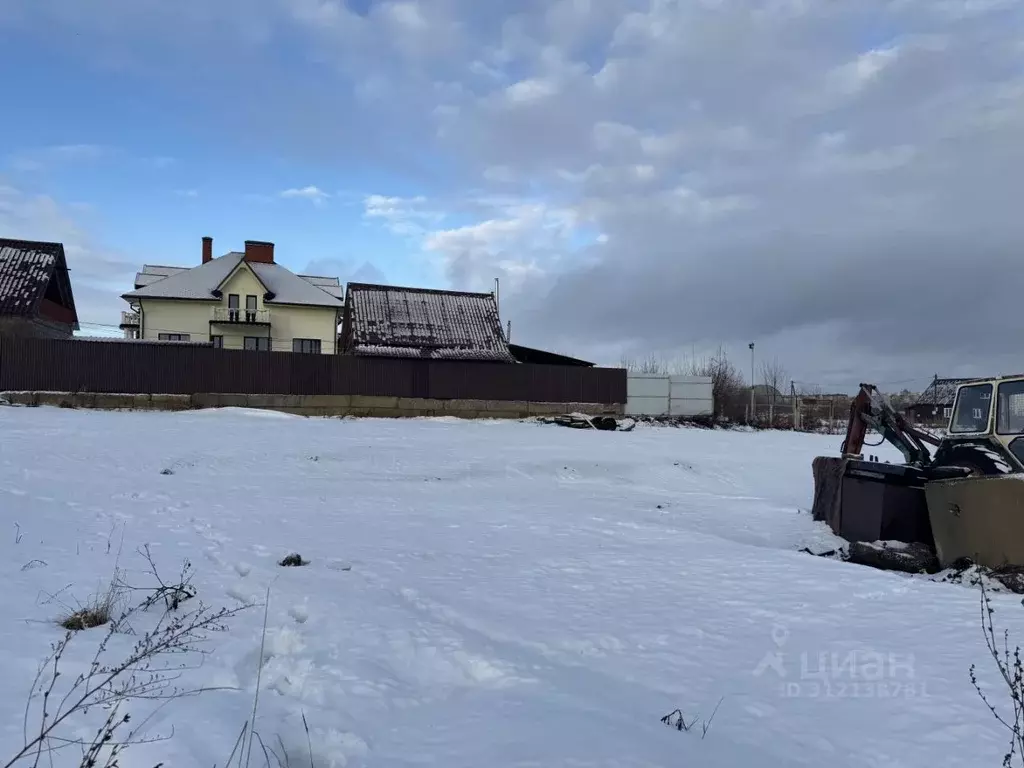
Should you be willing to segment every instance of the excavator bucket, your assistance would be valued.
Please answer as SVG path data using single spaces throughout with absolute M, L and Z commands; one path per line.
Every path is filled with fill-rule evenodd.
M 932 545 L 933 541 L 925 494 L 925 473 L 918 468 L 906 465 L 865 461 L 844 457 L 815 457 L 813 464 L 815 491 L 812 512 L 814 519 L 826 522 L 835 534 L 849 541 L 894 540 Z
M 841 504 L 843 476 L 849 459 L 836 457 L 818 456 L 812 461 L 812 467 L 814 482 L 814 492 L 812 514 L 813 520 L 826 522 L 838 536 L 841 525 Z

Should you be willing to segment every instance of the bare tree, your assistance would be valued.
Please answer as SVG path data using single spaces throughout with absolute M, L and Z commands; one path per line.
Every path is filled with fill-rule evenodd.
M 631 372 L 645 374 L 663 375 L 668 373 L 668 366 L 660 359 L 654 355 L 649 355 L 640 360 L 634 358 L 624 357 L 621 361 L 621 366 Z
M 716 353 L 712 356 L 694 360 L 690 362 L 688 374 L 696 376 L 710 376 L 712 380 L 712 391 L 714 402 L 714 414 L 716 418 L 728 413 L 739 401 L 742 396 L 744 385 L 743 376 L 736 367 L 728 358 L 723 348 L 719 347 Z
M 775 426 L 775 408 L 780 391 L 785 385 L 788 374 L 785 368 L 775 357 L 770 360 L 764 360 L 761 364 L 761 376 L 765 385 L 769 408 L 769 426 Z

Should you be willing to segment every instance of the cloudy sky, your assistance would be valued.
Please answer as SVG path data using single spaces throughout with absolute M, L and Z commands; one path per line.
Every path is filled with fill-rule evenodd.
M 0 235 L 65 242 L 82 321 L 114 324 L 139 263 L 198 264 L 201 235 L 212 235 L 217 253 L 239 248 L 245 238 L 275 241 L 280 261 L 294 269 L 394 283 L 488 291 L 500 276 L 502 315 L 512 322 L 512 339 L 615 364 L 624 356 L 678 359 L 723 348 L 747 371 L 751 340 L 759 358 L 777 357 L 796 381 L 841 389 L 869 379 L 897 388 L 923 386 L 930 376 L 1024 371 L 1020 318 L 1024 288 L 1024 1 L 1015 0 L 175 0 L 4 0 L 0 5 L 0 97 Z

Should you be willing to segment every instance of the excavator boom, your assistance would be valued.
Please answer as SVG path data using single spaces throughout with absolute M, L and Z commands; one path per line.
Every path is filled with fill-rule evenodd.
M 875 429 L 889 442 L 901 451 L 907 464 L 922 467 L 931 460 L 931 454 L 925 444 L 939 445 L 939 439 L 928 433 L 913 427 L 891 405 L 874 384 L 861 384 L 859 392 L 852 402 L 846 436 L 842 448 L 843 455 L 847 457 L 861 456 L 868 429 Z

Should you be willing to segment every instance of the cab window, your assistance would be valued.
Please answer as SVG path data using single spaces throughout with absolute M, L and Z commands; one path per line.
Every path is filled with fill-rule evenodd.
M 991 409 L 993 388 L 991 384 L 966 385 L 959 389 L 950 428 L 950 433 L 977 433 L 987 431 Z
M 1024 380 L 1001 383 L 998 390 L 997 421 L 997 434 L 1024 434 Z

